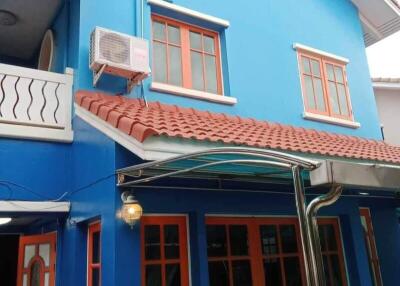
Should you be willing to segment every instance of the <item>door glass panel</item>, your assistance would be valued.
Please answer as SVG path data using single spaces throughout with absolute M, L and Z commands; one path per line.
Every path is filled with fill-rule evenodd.
M 209 36 L 207 36 L 205 35 L 203 39 L 204 39 L 204 51 L 208 53 L 213 54 L 215 53 L 214 40 L 214 38 Z
M 167 81 L 167 64 L 166 45 L 158 42 L 154 42 L 154 54 L 153 63 L 155 71 L 154 72 L 154 80 L 158 82 L 166 83 Z
M 209 278 L 209 282 L 210 286 L 228 286 L 230 285 L 229 280 L 229 266 L 227 261 L 216 261 L 214 262 L 209 262 L 208 264 Z
M 165 258 L 168 259 L 177 259 L 180 257 L 179 248 L 179 229 L 178 225 L 165 225 L 164 228 L 164 242 Z
M 192 80 L 192 88 L 195 89 L 200 90 L 204 90 L 203 66 L 202 58 L 203 58 L 201 53 L 193 51 L 191 51 L 191 60 Z
M 44 261 L 46 267 L 48 267 L 50 262 L 50 244 L 40 244 L 39 247 L 39 254 Z
M 330 274 L 328 261 L 328 257 L 327 255 L 323 255 L 323 261 L 325 277 L 327 286 L 332 286 L 330 282 L 331 280 Z
M 209 257 L 222 257 L 227 255 L 227 240 L 226 227 L 223 225 L 207 225 L 207 252 Z
M 28 279 L 27 274 L 23 274 L 23 286 L 28 286 Z
M 202 50 L 201 39 L 201 34 L 194 32 L 191 31 L 190 34 L 190 45 L 192 49 L 201 50 Z
M 331 255 L 330 258 L 331 258 L 332 274 L 333 282 L 334 286 L 340 286 L 344 285 L 342 283 L 341 272 L 338 255 Z
M 27 268 L 29 264 L 30 261 L 35 254 L 36 245 L 27 245 L 25 246 L 24 261 L 24 268 Z
M 180 276 L 180 265 L 178 264 L 167 264 L 166 267 L 166 286 L 179 286 L 181 285 Z
M 180 45 L 180 31 L 179 27 L 175 27 L 175 26 L 168 25 L 168 42 L 171 43 L 178 45 Z
M 315 78 L 314 79 L 314 86 L 315 94 L 317 102 L 317 109 L 321 111 L 325 111 L 325 103 L 323 91 L 322 83 L 321 79 Z
M 320 69 L 320 65 L 318 61 L 314 60 L 311 60 L 312 67 L 312 71 L 314 76 L 321 77 Z
M 297 242 L 295 226 L 293 225 L 283 225 L 281 226 L 280 227 L 280 234 L 282 242 L 282 252 L 285 253 L 293 253 L 297 252 Z
M 233 286 L 251 286 L 252 284 L 251 272 L 250 261 L 248 260 L 239 260 L 235 261 L 232 261 Z
M 92 239 L 92 263 L 99 263 L 100 261 L 100 232 L 93 232 Z
M 145 276 L 146 281 L 145 285 L 148 286 L 162 286 L 162 280 L 161 269 L 161 265 L 147 265 L 145 269 L 146 273 Z
M 44 286 L 49 286 L 49 279 L 50 277 L 49 272 L 46 272 L 44 276 Z
M 98 268 L 93 268 L 92 271 L 92 285 L 90 286 L 100 286 L 100 269 Z
M 145 251 L 145 256 L 146 260 L 156 260 L 160 259 L 161 255 L 160 246 L 160 226 L 156 225 L 146 225 L 144 229 Z
M 279 250 L 278 251 L 277 236 L 277 230 L 276 226 L 260 226 L 261 243 L 262 251 L 264 255 L 270 255 L 277 254 Z
M 217 87 L 217 69 L 216 65 L 215 56 L 205 55 L 205 62 L 206 82 L 206 91 L 212 93 L 216 93 L 218 92 Z
M 286 257 L 288 258 L 284 258 L 284 263 L 285 275 L 286 285 L 289 286 L 293 286 L 302 285 L 301 276 L 300 266 L 298 257 Z
M 229 231 L 231 254 L 233 256 L 241 256 L 248 255 L 248 245 L 247 230 L 247 226 L 245 225 L 232 225 L 230 226 L 229 227 Z
M 173 46 L 169 46 L 169 83 L 175 85 L 181 86 L 182 84 L 182 71 L 181 52 L 181 48 L 180 48 Z
M 31 265 L 30 270 L 30 281 L 29 285 L 32 286 L 42 286 L 40 285 L 41 267 L 40 262 L 36 261 Z
M 267 281 L 269 285 L 278 286 L 282 285 L 282 280 L 280 263 L 280 259 L 278 258 L 268 258 L 264 260 L 264 269 L 265 281 Z
M 315 109 L 316 107 L 314 97 L 314 93 L 312 80 L 311 76 L 304 75 L 304 81 L 306 98 L 308 105 L 310 109 Z
M 155 21 L 153 23 L 153 38 L 156 39 L 164 41 L 166 40 L 165 33 L 165 25 L 166 24 Z

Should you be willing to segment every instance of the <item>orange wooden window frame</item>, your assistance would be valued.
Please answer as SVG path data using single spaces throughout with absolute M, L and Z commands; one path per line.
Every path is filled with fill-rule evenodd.
M 306 111 L 312 113 L 350 121 L 354 121 L 347 78 L 346 69 L 346 65 L 334 59 L 302 50 L 298 50 L 298 63 L 300 72 L 302 91 L 305 108 Z M 317 108 L 313 109 L 311 107 L 306 94 L 305 76 L 311 76 L 313 85 L 313 92 L 315 107 L 317 103 L 315 91 L 314 78 L 318 78 L 321 79 L 324 103 L 325 111 L 318 110 Z M 347 115 L 337 114 L 333 112 L 333 108 L 330 100 L 331 96 L 337 97 L 337 94 L 331 95 L 329 91 L 329 82 L 334 82 L 337 92 L 339 84 L 343 85 L 345 90 L 346 102 L 348 113 Z M 336 78 L 336 74 L 334 72 L 334 81 L 330 80 L 327 75 L 327 65 L 331 65 L 334 67 L 338 67 L 342 70 L 343 83 L 339 83 Z M 315 60 L 319 63 L 320 71 L 320 76 L 315 76 L 312 69 L 311 60 Z M 308 58 L 310 61 L 310 65 L 311 75 L 304 70 L 302 58 Z M 339 98 L 337 98 L 338 106 L 341 113 L 342 108 L 340 104 Z
M 162 286 L 166 286 L 166 275 L 165 266 L 169 264 L 180 264 L 181 286 L 189 286 L 189 281 L 188 248 L 187 242 L 188 238 L 187 231 L 187 218 L 184 216 L 143 216 L 141 219 L 141 265 L 142 281 L 141 285 L 146 286 L 146 265 L 161 265 L 161 272 Z M 146 260 L 145 255 L 145 227 L 150 225 L 155 225 L 160 227 L 160 252 L 161 256 L 159 260 Z M 165 258 L 164 243 L 164 225 L 178 225 L 179 235 L 179 249 L 180 255 L 178 259 L 169 259 Z
M 87 266 L 88 276 L 87 280 L 88 286 L 91 286 L 93 281 L 93 270 L 98 268 L 99 272 L 99 285 L 101 285 L 101 224 L 100 222 L 96 222 L 91 224 L 90 224 L 88 228 L 87 255 Z M 97 263 L 93 263 L 93 237 L 94 233 L 96 233 L 98 232 L 100 236 L 99 247 L 99 262 Z
M 368 240 L 369 245 L 366 245 L 369 262 L 372 265 L 371 270 L 374 272 L 370 274 L 373 275 L 374 281 L 372 281 L 375 286 L 382 286 L 383 284 L 381 275 L 380 266 L 377 250 L 374 233 L 373 228 L 371 216 L 369 208 L 360 208 L 360 216 L 365 218 L 367 229 L 367 233 L 364 232 L 364 236 L 366 240 L 366 244 Z
M 18 269 L 17 280 L 17 286 L 23 286 L 23 274 L 27 274 L 28 280 L 28 286 L 30 283 L 29 279 L 31 275 L 31 267 L 34 262 L 38 261 L 41 266 L 40 281 L 41 285 L 44 285 L 44 280 L 45 272 L 49 272 L 49 286 L 55 286 L 55 274 L 56 252 L 56 240 L 57 236 L 56 233 L 47 233 L 49 234 L 26 236 L 21 236 L 19 243 Z M 50 255 L 49 265 L 50 266 L 46 267 L 43 260 L 39 254 L 39 245 L 43 243 L 50 243 Z M 24 268 L 24 253 L 26 245 L 35 245 L 35 255 L 31 259 L 27 268 Z
M 203 79 L 203 83 L 204 91 L 206 91 L 205 55 L 209 55 L 215 57 L 217 82 L 217 93 L 222 96 L 222 71 L 221 66 L 220 43 L 219 33 L 178 21 L 162 16 L 156 14 L 152 14 L 152 24 L 154 21 L 177 27 L 180 29 L 180 38 L 181 42 L 180 45 L 169 42 L 168 37 L 168 31 L 166 28 L 166 40 L 164 41 L 152 37 L 152 42 L 159 42 L 166 45 L 166 57 L 167 61 L 166 65 L 167 69 L 167 84 L 169 84 L 169 54 L 168 50 L 169 46 L 181 47 L 181 55 L 182 87 L 190 89 L 193 89 L 192 84 L 191 55 L 191 50 L 202 53 Z M 214 38 L 214 45 L 215 49 L 214 54 L 209 53 L 204 50 L 202 39 L 202 51 L 190 48 L 190 31 L 200 33 L 203 39 L 204 35 Z M 153 73 L 156 73 L 153 60 Z

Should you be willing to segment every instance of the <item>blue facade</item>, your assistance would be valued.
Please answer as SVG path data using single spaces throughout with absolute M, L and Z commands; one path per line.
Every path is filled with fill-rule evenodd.
M 66 67 L 74 67 L 74 90 L 92 90 L 92 73 L 88 66 L 89 38 L 94 27 L 99 26 L 139 37 L 142 28 L 146 39 L 151 39 L 151 13 L 156 13 L 220 32 L 224 95 L 237 98 L 237 104 L 230 106 L 152 91 L 150 87 L 152 77 L 144 81 L 144 95 L 147 100 L 248 117 L 302 127 L 381 140 L 380 128 L 368 69 L 362 30 L 357 9 L 350 0 L 254 1 L 236 1 L 227 5 L 227 1 L 199 0 L 176 0 L 172 3 L 228 20 L 231 26 L 224 28 L 159 8 L 144 4 L 144 26 L 140 27 L 140 1 L 125 0 L 113 1 L 69 0 L 62 6 L 52 26 L 55 33 L 56 49 L 53 71 L 62 73 Z M 56 285 L 86 285 L 87 247 L 87 226 L 92 222 L 101 220 L 101 237 L 102 285 L 141 285 L 141 263 L 140 230 L 138 224 L 132 229 L 115 216 L 121 207 L 120 190 L 116 186 L 115 169 L 144 162 L 142 160 L 75 115 L 73 120 L 74 142 L 67 144 L 0 138 L 0 182 L 0 200 L 66 200 L 71 202 L 71 214 L 55 223 L 17 229 L 22 233 L 29 234 L 40 233 L 44 230 L 57 230 L 58 238 Z M 206 214 L 256 216 L 296 216 L 295 200 L 291 190 L 286 187 L 270 186 L 270 190 L 283 193 L 232 191 L 218 191 L 215 182 L 189 181 L 186 186 L 200 189 L 148 188 L 135 189 L 135 195 L 147 214 L 180 214 L 188 217 L 191 276 L 192 286 L 209 285 L 205 220 Z M 396 215 L 397 200 L 389 196 L 382 198 L 353 196 L 357 190 L 346 190 L 346 194 L 334 205 L 323 210 L 320 216 L 339 217 L 349 286 L 372 286 L 359 212 L 359 207 L 370 207 L 384 285 L 396 285 L 400 278 L 400 232 Z M 296 51 L 292 48 L 295 42 L 348 58 L 347 73 L 354 118 L 361 126 L 355 129 L 303 119 L 304 110 Z M 111 76 L 104 76 L 96 90 L 114 93 L 122 92 L 126 82 Z M 257 189 L 256 185 L 245 185 L 234 184 L 226 189 Z M 21 65 L 17 60 L 0 57 L 0 62 Z M 139 96 L 140 89 L 136 88 L 128 96 L 134 98 Z M 0 233 L 9 231 L 0 227 Z

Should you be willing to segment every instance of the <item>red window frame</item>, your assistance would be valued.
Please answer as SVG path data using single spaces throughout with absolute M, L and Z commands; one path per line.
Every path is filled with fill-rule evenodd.
M 101 285 L 101 223 L 99 222 L 95 222 L 91 224 L 90 224 L 88 228 L 88 239 L 87 246 L 88 244 L 87 255 L 88 259 L 87 264 L 88 275 L 87 284 L 89 286 L 91 286 L 93 282 L 93 270 L 98 268 L 99 272 L 99 285 Z M 95 233 L 99 233 L 99 245 L 99 262 L 97 263 L 93 263 L 93 236 Z
M 165 266 L 169 264 L 180 264 L 180 277 L 182 286 L 189 286 L 189 278 L 188 251 L 187 220 L 186 216 L 143 216 L 141 219 L 141 265 L 142 281 L 141 285 L 145 286 L 146 284 L 145 277 L 146 279 L 146 265 L 161 265 L 161 272 L 162 286 L 166 286 L 166 275 Z M 151 225 L 160 226 L 160 251 L 161 257 L 157 260 L 146 260 L 145 255 L 145 227 Z M 178 259 L 169 259 L 165 258 L 164 225 L 178 225 L 179 229 L 179 250 L 180 254 Z
M 363 227 L 366 246 L 370 267 L 373 285 L 378 286 L 382 286 L 383 284 L 381 275 L 380 266 L 377 250 L 371 217 L 370 208 L 360 208 L 360 216 L 364 218 L 366 225 L 367 230 Z
M 179 45 L 172 43 L 168 40 L 168 33 L 166 28 L 166 39 L 165 41 L 153 38 L 152 36 L 152 42 L 158 42 L 166 44 L 167 51 L 167 55 L 166 57 L 167 61 L 166 65 L 167 69 L 167 84 L 169 84 L 169 54 L 168 50 L 169 46 L 181 47 L 181 60 L 182 82 L 182 87 L 184 88 L 193 89 L 192 82 L 191 57 L 191 50 L 202 53 L 203 73 L 203 85 L 205 93 L 206 91 L 205 60 L 205 55 L 207 54 L 215 57 L 217 82 L 217 94 L 221 96 L 223 92 L 222 83 L 221 57 L 220 52 L 220 42 L 219 33 L 214 31 L 209 30 L 178 21 L 162 16 L 156 14 L 152 14 L 152 23 L 155 21 L 180 28 L 180 37 L 181 43 Z M 196 50 L 191 48 L 190 43 L 190 31 L 196 32 L 201 34 L 203 40 L 203 36 L 208 36 L 214 38 L 214 45 L 215 49 L 214 54 L 209 53 L 204 50 L 204 41 L 202 41 L 202 50 Z M 156 71 L 153 60 L 153 75 Z
M 264 275 L 263 260 L 266 258 L 279 258 L 281 270 L 281 282 L 286 286 L 285 269 L 282 258 L 289 257 L 299 257 L 302 284 L 306 286 L 304 262 L 301 246 L 300 233 L 298 219 L 294 217 L 281 218 L 271 217 L 244 218 L 230 217 L 216 217 L 208 216 L 206 219 L 206 225 L 224 225 L 227 227 L 230 225 L 246 225 L 248 229 L 248 235 L 249 255 L 236 257 L 229 255 L 229 237 L 227 228 L 227 247 L 228 255 L 221 257 L 208 257 L 208 261 L 224 261 L 228 260 L 230 265 L 232 261 L 237 260 L 250 259 L 252 281 L 254 286 L 264 286 Z M 282 244 L 279 232 L 277 230 L 279 253 L 267 256 L 262 253 L 261 245 L 260 226 L 271 225 L 278 227 L 284 225 L 293 225 L 296 231 L 297 245 L 297 252 L 286 254 L 282 252 Z M 346 286 L 347 284 L 342 243 L 339 225 L 337 218 L 322 218 L 317 220 L 319 225 L 330 224 L 334 227 L 336 243 L 338 247 L 337 251 L 328 253 L 323 251 L 323 255 L 332 254 L 338 254 L 341 271 L 342 285 Z M 229 271 L 229 275 L 230 285 L 233 286 L 232 271 Z M 328 271 L 333 271 L 331 267 Z
M 300 73 L 303 98 L 306 112 L 350 121 L 354 121 L 347 78 L 346 69 L 346 65 L 342 62 L 322 55 L 302 50 L 298 50 L 298 62 Z M 346 99 L 345 103 L 347 107 L 348 114 L 338 114 L 334 112 L 330 97 L 336 96 L 340 113 L 343 107 L 341 105 L 337 94 L 338 92 L 338 85 L 343 85 Z M 325 110 L 323 111 L 318 109 L 315 88 L 314 78 L 321 79 L 324 104 Z M 302 58 L 305 58 L 319 62 L 320 75 L 318 76 L 313 73 L 313 68 L 311 62 L 309 67 L 311 73 L 305 72 L 303 64 Z M 306 75 L 312 78 L 313 87 L 314 105 L 317 108 L 312 108 L 312 106 L 308 100 L 306 92 L 307 92 L 305 81 Z M 340 68 L 342 73 L 343 83 L 340 83 L 336 77 L 335 72 L 333 80 L 328 78 L 327 65 L 331 65 L 334 67 Z M 334 95 L 330 94 L 329 87 L 329 83 L 334 83 L 336 88 L 336 94 Z

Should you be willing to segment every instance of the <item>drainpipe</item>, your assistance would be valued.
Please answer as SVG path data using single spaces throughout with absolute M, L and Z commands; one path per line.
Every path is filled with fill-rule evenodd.
M 311 268 L 315 271 L 311 271 L 311 279 L 314 285 L 325 286 L 326 284 L 320 240 L 317 220 L 316 216 L 319 209 L 323 207 L 328 206 L 336 202 L 339 198 L 342 192 L 343 187 L 339 185 L 333 185 L 329 192 L 316 198 L 311 201 L 306 210 L 306 214 L 307 224 L 308 230 L 309 244 L 308 248 L 310 252 L 310 258 Z

